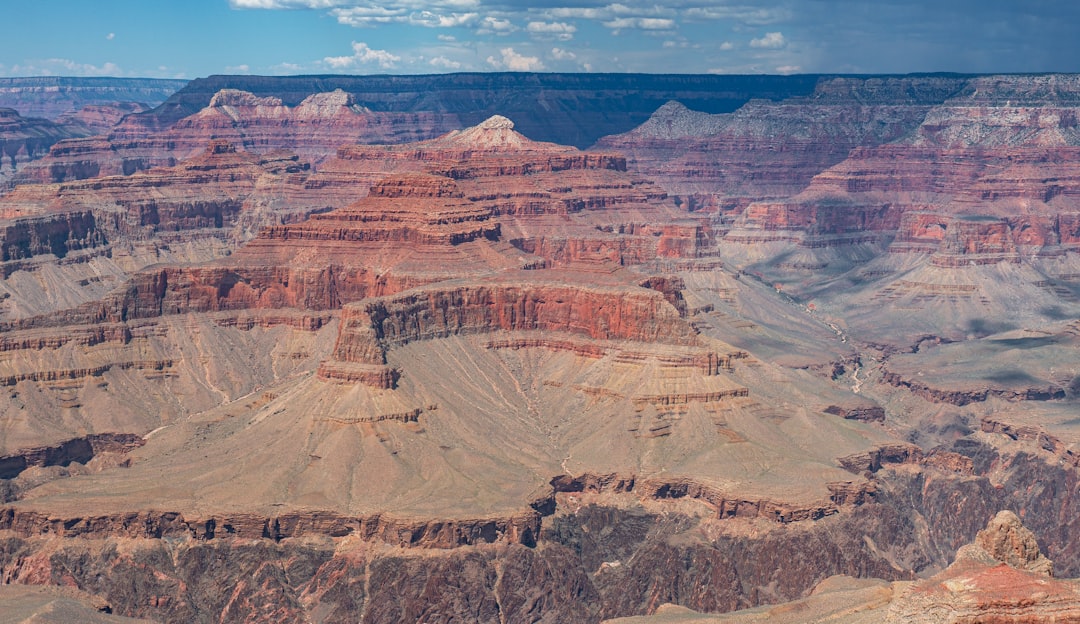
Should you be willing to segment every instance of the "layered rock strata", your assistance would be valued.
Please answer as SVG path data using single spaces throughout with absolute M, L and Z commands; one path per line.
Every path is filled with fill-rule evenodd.
M 39 118 L 21 116 L 18 110 L 7 108 L 0 108 L 0 191 L 5 190 L 6 182 L 30 162 L 45 157 L 54 144 L 68 138 L 85 136 L 91 133 L 91 129 L 81 123 L 73 124 L 59 123 Z
M 53 183 L 113 175 L 126 175 L 155 167 L 168 167 L 199 154 L 208 141 L 225 140 L 245 151 L 264 155 L 284 151 L 297 154 L 306 161 L 317 164 L 330 155 L 340 146 L 358 143 L 400 143 L 434 137 L 461 126 L 454 115 L 429 112 L 405 113 L 379 113 L 357 105 L 353 96 L 342 91 L 312 94 L 294 106 L 283 105 L 280 98 L 256 96 L 248 92 L 225 88 L 213 96 L 205 108 L 164 128 L 147 126 L 139 116 L 130 116 L 101 136 L 62 142 L 49 151 L 48 157 L 22 173 L 17 180 L 21 183 Z
M 493 346 L 564 348 L 583 354 L 606 355 L 605 343 L 629 342 L 691 348 L 683 349 L 682 360 L 696 364 L 703 374 L 715 374 L 722 357 L 703 348 L 695 332 L 658 291 L 629 288 L 601 288 L 580 284 L 541 281 L 524 274 L 514 278 L 456 285 L 446 284 L 411 290 L 388 297 L 369 299 L 345 306 L 333 360 L 320 366 L 321 377 L 357 381 L 384 388 L 394 387 L 399 373 L 386 370 L 386 350 L 416 341 L 476 333 L 531 332 L 533 340 L 507 338 Z
M 42 76 L 38 77 L 10 77 L 0 78 L 0 107 L 14 108 L 26 116 L 54 119 L 93 105 L 111 105 L 117 102 L 140 103 L 149 107 L 157 106 L 179 89 L 186 85 L 189 81 L 172 79 L 75 77 Z

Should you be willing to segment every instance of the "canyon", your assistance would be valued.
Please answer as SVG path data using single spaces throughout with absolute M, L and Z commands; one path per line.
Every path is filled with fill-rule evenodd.
M 1080 79 L 1072 75 L 795 77 L 466 74 L 423 77 L 213 77 L 192 81 L 156 107 L 95 105 L 50 123 L 79 118 L 84 129 L 18 158 L 0 199 L 0 583 L 22 591 L 0 599 L 23 608 L 162 621 L 451 622 L 749 621 L 782 616 L 799 623 L 831 609 L 852 621 L 896 621 L 941 611 L 973 618 L 1073 617 L 1080 556 L 1075 500 L 1080 389 L 1080 179 L 1074 170 Z M 54 127 L 17 112 L 11 123 Z

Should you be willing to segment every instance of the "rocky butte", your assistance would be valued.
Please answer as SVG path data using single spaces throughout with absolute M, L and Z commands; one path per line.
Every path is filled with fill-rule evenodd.
M 593 622 L 643 615 L 666 621 L 836 618 L 840 621 L 1035 621 L 1073 618 L 1080 553 L 1076 522 L 1080 312 L 1074 237 L 1073 110 L 1080 93 L 1075 76 L 702 77 L 522 75 L 429 77 L 216 77 L 195 81 L 160 108 L 124 116 L 102 136 L 57 142 L 48 156 L 22 167 L 0 202 L 0 579 L 23 620 L 42 608 L 89 619 L 97 611 L 156 621 L 360 621 Z M 636 87 L 606 139 L 562 140 Z M 536 98 L 569 104 L 541 118 Z

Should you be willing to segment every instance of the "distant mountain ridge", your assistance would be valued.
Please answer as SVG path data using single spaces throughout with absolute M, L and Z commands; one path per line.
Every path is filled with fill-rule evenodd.
M 188 81 L 175 79 L 45 76 L 41 77 L 16 77 L 0 78 L 0 107 L 13 108 L 24 117 L 41 117 L 53 119 L 65 113 L 77 111 L 88 105 L 122 102 L 139 102 L 154 107 L 166 100 L 174 92 L 186 85 Z
M 375 111 L 396 112 L 434 111 L 457 114 L 465 126 L 475 125 L 496 114 L 514 119 L 517 129 L 533 140 L 588 147 L 602 136 L 625 132 L 644 122 L 659 107 L 673 98 L 693 109 L 714 113 L 733 111 L 752 98 L 781 99 L 813 93 L 819 76 L 758 76 L 514 73 L 470 73 L 410 76 L 373 75 L 369 76 L 212 76 L 195 80 L 171 96 L 162 106 L 144 116 L 146 124 L 162 128 L 207 106 L 214 94 L 223 89 L 239 89 L 260 96 L 279 96 L 284 104 L 292 107 L 311 94 L 340 89 L 353 95 L 356 104 Z

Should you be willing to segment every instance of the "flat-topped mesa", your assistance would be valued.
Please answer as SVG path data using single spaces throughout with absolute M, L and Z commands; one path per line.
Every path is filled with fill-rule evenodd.
M 630 342 L 705 351 L 696 332 L 659 291 L 631 286 L 605 286 L 531 279 L 523 275 L 520 280 L 504 278 L 474 282 L 446 282 L 403 292 L 391 296 L 368 299 L 345 306 L 333 358 L 320 367 L 321 377 L 392 388 L 397 376 L 387 374 L 386 351 L 414 342 L 454 336 L 506 332 L 538 332 L 550 340 L 536 342 L 536 346 L 586 353 L 574 347 L 574 338 L 585 343 L 600 342 L 598 356 L 604 353 L 603 343 Z M 688 358 L 694 364 L 699 359 L 707 374 L 715 374 L 717 358 Z M 565 341 L 550 339 L 561 335 L 570 339 Z
M 211 98 L 208 108 L 230 108 L 234 109 L 240 107 L 252 108 L 253 107 L 266 107 L 276 109 L 282 107 L 282 99 L 274 97 L 260 97 L 245 91 L 234 89 L 222 89 Z

